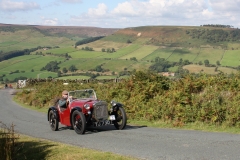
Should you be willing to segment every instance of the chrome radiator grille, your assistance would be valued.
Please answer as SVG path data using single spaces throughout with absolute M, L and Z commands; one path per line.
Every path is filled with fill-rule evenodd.
M 95 102 L 93 111 L 94 117 L 97 121 L 100 120 L 104 120 L 108 119 L 108 110 L 107 103 L 103 101 L 101 101 L 96 103 Z

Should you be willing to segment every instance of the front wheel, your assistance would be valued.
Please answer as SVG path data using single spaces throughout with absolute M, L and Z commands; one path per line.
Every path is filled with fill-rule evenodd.
M 86 129 L 86 122 L 85 115 L 81 112 L 80 112 L 77 110 L 75 110 L 72 115 L 71 120 L 72 118 L 72 124 L 73 128 L 77 134 L 84 134 Z
M 52 109 L 50 112 L 49 110 L 49 116 L 48 114 L 50 127 L 52 130 L 53 131 L 57 131 L 58 129 L 59 122 L 58 121 L 55 114 L 54 113 Z
M 127 118 L 126 113 L 124 109 L 125 108 L 121 108 L 121 106 L 115 115 L 116 120 L 113 121 L 113 123 L 116 129 L 121 130 L 125 128 L 127 122 Z

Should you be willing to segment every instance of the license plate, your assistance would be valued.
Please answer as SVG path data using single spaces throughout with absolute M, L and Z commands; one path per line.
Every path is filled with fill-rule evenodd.
M 115 120 L 115 115 L 110 115 L 109 118 L 111 120 Z

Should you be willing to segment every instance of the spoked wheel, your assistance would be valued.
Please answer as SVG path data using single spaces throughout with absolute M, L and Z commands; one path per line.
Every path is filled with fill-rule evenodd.
M 49 121 L 50 127 L 53 131 L 57 131 L 58 129 L 59 122 L 58 121 L 55 115 L 54 114 L 53 110 L 52 110 L 50 111 L 49 112 L 49 116 L 48 114 L 49 118 Z
M 125 128 L 127 122 L 127 118 L 126 113 L 124 109 L 120 107 L 115 116 L 116 120 L 113 121 L 113 123 L 116 129 L 121 130 Z
M 75 110 L 72 115 L 72 124 L 74 129 L 77 134 L 84 134 L 86 129 L 86 121 L 85 117 L 83 113 L 78 111 L 79 110 Z

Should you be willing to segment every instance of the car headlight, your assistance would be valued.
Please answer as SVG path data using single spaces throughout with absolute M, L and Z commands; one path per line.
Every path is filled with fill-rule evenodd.
M 116 106 L 117 102 L 116 104 L 116 101 L 111 101 L 111 105 L 114 106 Z
M 84 107 L 85 109 L 89 110 L 90 109 L 90 105 L 89 104 L 85 104 Z

